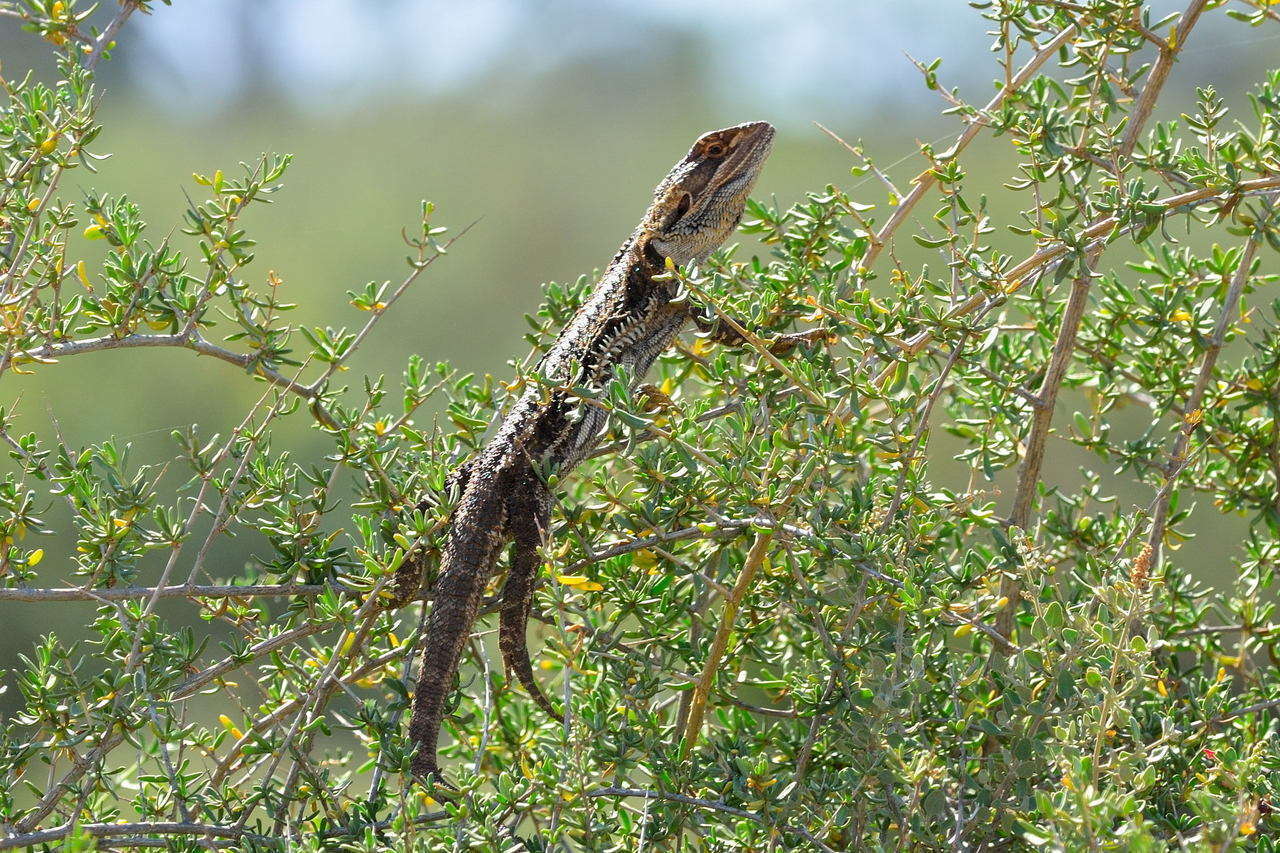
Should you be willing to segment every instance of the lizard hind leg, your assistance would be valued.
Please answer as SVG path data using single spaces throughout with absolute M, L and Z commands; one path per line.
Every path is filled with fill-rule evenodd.
M 535 528 L 532 535 L 517 535 L 511 547 L 511 561 L 504 587 L 500 618 L 499 644 L 505 669 L 516 678 L 539 706 L 552 718 L 559 719 L 562 715 L 535 680 L 529 657 L 526 634 L 539 558 L 540 534 Z

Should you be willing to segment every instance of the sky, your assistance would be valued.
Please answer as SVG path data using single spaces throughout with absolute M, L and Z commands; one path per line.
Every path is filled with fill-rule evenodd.
M 135 23 L 130 71 L 144 90 L 178 108 L 233 98 L 264 82 L 284 90 L 306 108 L 326 113 L 371 97 L 438 96 L 477 86 L 495 72 L 532 78 L 570 65 L 605 71 L 612 65 L 624 69 L 662 61 L 685 49 L 697 69 L 690 82 L 728 103 L 750 99 L 785 121 L 805 121 L 814 110 L 838 108 L 866 112 L 936 107 L 937 98 L 925 90 L 905 53 L 925 61 L 946 56 L 940 79 L 978 97 L 991 86 L 989 23 L 966 0 L 672 0 L 470 0 L 464 4 L 412 0 L 180 0 Z M 1249 33 L 1217 13 L 1207 17 L 1184 61 L 1190 66 L 1220 64 L 1222 43 L 1247 42 Z M 1157 0 L 1150 4 L 1154 20 L 1180 9 L 1182 0 Z

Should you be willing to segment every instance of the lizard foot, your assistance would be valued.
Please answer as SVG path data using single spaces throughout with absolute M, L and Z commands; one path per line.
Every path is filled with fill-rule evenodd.
M 414 781 L 421 785 L 436 798 L 453 799 L 458 795 L 458 789 L 446 779 L 434 761 L 421 761 L 419 756 L 414 757 L 411 773 Z
M 802 332 L 779 335 L 770 340 L 768 349 L 771 354 L 777 356 L 789 355 L 798 345 L 812 346 L 821 343 L 828 343 L 831 339 L 831 335 L 827 330 L 819 328 Z
M 659 388 L 651 383 L 641 383 L 636 390 L 638 396 L 644 401 L 646 411 L 669 411 L 676 408 L 675 404 L 668 395 Z

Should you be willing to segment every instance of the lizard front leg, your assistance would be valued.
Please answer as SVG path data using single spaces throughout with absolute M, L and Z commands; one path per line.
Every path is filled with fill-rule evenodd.
M 537 571 L 540 563 L 539 552 L 549 514 L 546 500 L 540 500 L 540 508 L 511 526 L 513 536 L 510 565 L 504 586 L 500 617 L 499 644 L 505 668 L 510 678 L 513 674 L 537 704 L 552 718 L 560 718 L 562 714 L 549 699 L 534 678 L 527 645 L 527 628 Z
M 749 343 L 748 339 L 732 326 L 719 318 L 708 319 L 695 309 L 690 308 L 690 318 L 699 331 L 707 334 L 711 341 L 718 344 L 740 347 Z M 770 354 L 777 356 L 789 355 L 798 345 L 813 345 L 827 340 L 831 335 L 824 329 L 813 329 L 804 332 L 783 334 L 764 339 Z
M 393 609 L 401 607 L 418 597 L 421 593 L 426 570 L 424 549 L 419 545 L 417 549 L 407 554 L 396 571 L 391 584 L 391 595 L 387 606 Z M 447 477 L 445 493 L 460 496 L 465 490 L 470 476 L 471 462 L 469 461 L 454 469 Z M 420 511 L 426 511 L 433 505 L 429 499 L 423 499 L 415 508 Z

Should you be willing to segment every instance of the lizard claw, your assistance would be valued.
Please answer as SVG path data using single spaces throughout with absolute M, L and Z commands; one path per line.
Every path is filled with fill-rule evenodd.
M 638 396 L 642 398 L 645 404 L 645 408 L 650 411 L 668 411 L 675 408 L 675 404 L 670 397 L 658 387 L 651 383 L 644 383 L 636 388 Z
M 808 346 L 830 341 L 830 334 L 824 329 L 819 328 L 802 332 L 785 334 L 774 337 L 769 343 L 769 352 L 776 356 L 783 356 L 788 354 L 797 346 L 802 344 Z
M 420 784 L 434 795 L 438 795 L 446 799 L 455 799 L 459 793 L 459 789 L 448 781 L 433 761 L 420 760 L 424 756 L 418 755 L 413 759 L 411 774 L 413 780 Z

